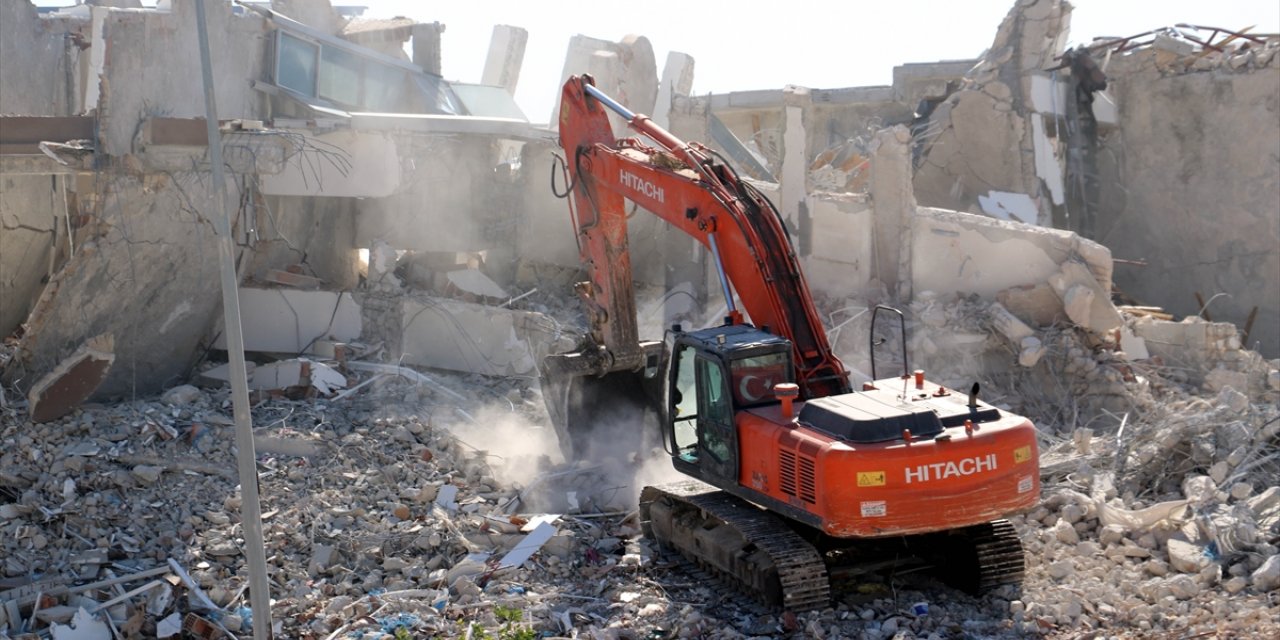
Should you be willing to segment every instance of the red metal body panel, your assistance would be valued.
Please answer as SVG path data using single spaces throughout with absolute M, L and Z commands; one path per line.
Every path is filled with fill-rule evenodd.
M 950 438 L 863 444 L 845 443 L 791 421 L 784 422 L 777 405 L 738 412 L 737 427 L 740 445 L 740 485 L 820 517 L 823 532 L 834 537 L 880 537 L 932 532 L 986 522 L 1034 507 L 1039 499 L 1038 457 L 1034 426 L 1023 417 L 1007 414 L 997 422 L 984 423 L 969 435 L 963 426 L 946 430 Z M 795 491 L 786 491 L 787 473 L 782 467 L 787 456 L 795 459 Z M 812 464 L 812 473 L 805 471 L 806 461 Z

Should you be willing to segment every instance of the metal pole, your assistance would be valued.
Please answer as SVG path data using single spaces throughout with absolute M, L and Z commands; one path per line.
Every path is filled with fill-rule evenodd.
M 593 85 L 588 84 L 584 81 L 581 85 L 587 94 L 593 97 L 612 110 L 629 122 L 635 118 L 636 114 L 625 107 L 609 96 L 605 94 Z
M 196 0 L 195 4 L 206 111 L 207 132 L 212 174 L 213 201 L 216 211 L 208 217 L 213 220 L 218 235 L 222 293 L 230 370 L 241 497 L 241 513 L 249 571 L 253 634 L 254 639 L 265 640 L 271 639 L 270 597 L 262 527 L 255 454 L 250 413 L 243 337 L 238 300 L 238 290 L 231 216 L 225 205 L 225 185 L 204 0 Z
M 733 293 L 725 272 L 718 247 L 716 232 L 708 233 L 709 247 L 711 250 L 717 272 L 723 291 L 728 311 L 732 313 L 736 310 L 734 300 Z

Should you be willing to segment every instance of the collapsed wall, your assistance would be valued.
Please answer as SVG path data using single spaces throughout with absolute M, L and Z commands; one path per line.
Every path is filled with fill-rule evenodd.
M 1208 317 L 1248 327 L 1248 345 L 1273 358 L 1280 355 L 1280 231 L 1277 200 L 1280 182 L 1280 47 L 1254 45 L 1229 55 L 1185 44 L 1178 54 L 1155 46 L 1113 57 L 1107 71 L 1119 113 L 1119 134 L 1103 139 L 1100 154 L 1110 160 L 1101 173 L 1106 194 L 1100 212 L 1098 238 L 1112 248 L 1116 256 L 1146 263 L 1118 267 L 1116 284 L 1131 297 L 1159 305 L 1178 315 L 1199 315 L 1202 306 Z

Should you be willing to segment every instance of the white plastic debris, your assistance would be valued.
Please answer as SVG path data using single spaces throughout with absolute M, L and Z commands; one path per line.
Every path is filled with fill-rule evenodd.
M 112 636 L 108 625 L 83 608 L 80 608 L 73 617 L 70 626 L 55 624 L 51 627 L 53 640 L 110 640 Z
M 176 612 L 157 622 L 156 630 L 157 638 L 162 639 L 178 636 L 181 632 L 182 622 L 179 614 Z
M 509 552 L 503 557 L 499 564 L 500 568 L 520 566 L 526 561 L 557 533 L 557 529 L 549 523 L 542 522 L 533 531 L 526 536 Z

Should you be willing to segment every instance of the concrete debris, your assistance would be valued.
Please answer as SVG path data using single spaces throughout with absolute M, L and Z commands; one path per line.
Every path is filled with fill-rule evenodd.
M 165 392 L 161 397 L 161 402 L 171 405 L 185 405 L 192 404 L 202 397 L 202 392 L 197 388 L 191 385 L 180 385 Z
M 290 359 L 271 363 L 255 368 L 249 384 L 249 389 L 284 392 L 308 387 L 323 395 L 332 395 L 336 390 L 347 387 L 347 377 L 325 364 L 307 359 Z
M 749 603 L 672 560 L 643 536 L 635 501 L 639 486 L 674 472 L 645 465 L 630 451 L 578 463 L 561 461 L 535 376 L 543 355 L 571 350 L 585 336 L 585 310 L 571 291 L 581 272 L 563 207 L 537 178 L 555 146 L 511 102 L 526 37 L 517 27 L 496 28 L 484 87 L 439 79 L 441 25 L 401 19 L 345 23 L 325 0 L 277 0 L 275 8 L 311 26 L 218 2 L 211 18 L 229 77 L 217 81 L 235 122 L 222 127 L 236 210 L 244 325 L 263 516 L 271 571 L 275 638 L 523 637 L 778 637 L 939 638 L 1280 636 L 1274 602 L 1280 583 L 1280 360 L 1280 310 L 1275 229 L 1238 216 L 1274 210 L 1276 123 L 1261 107 L 1277 94 L 1278 38 L 1181 26 L 1064 51 L 1071 6 L 1060 0 L 1019 0 L 981 59 L 897 67 L 893 87 L 692 95 L 692 59 L 674 53 L 660 87 L 650 44 L 640 36 L 614 43 L 576 36 L 565 72 L 589 69 L 608 92 L 657 120 L 687 139 L 715 143 L 780 206 L 837 351 L 859 378 L 870 371 L 868 308 L 895 301 L 906 313 L 906 353 L 876 353 L 881 372 L 920 368 L 952 390 L 979 385 L 985 402 L 1030 417 L 1039 429 L 1043 502 L 1011 519 L 1027 549 L 1027 582 L 973 599 L 920 574 L 867 576 L 824 611 L 780 614 Z M 163 11 L 78 6 L 43 15 L 27 2 L 0 2 L 0 54 L 29 87 L 2 90 L 0 141 L 6 195 L 0 202 L 0 381 L 0 636 L 83 640 L 116 637 L 248 638 L 252 627 L 226 359 L 205 216 L 209 178 L 200 105 L 172 82 L 140 82 L 152 60 L 183 60 L 193 36 L 186 2 Z M 646 339 L 671 324 L 719 321 L 707 254 L 648 216 L 634 215 L 630 236 Z M 325 66 L 336 44 L 367 73 L 403 77 L 425 107 L 364 89 L 341 100 L 351 112 L 313 101 L 276 70 L 279 45 L 298 40 Z
M 71 413 L 95 391 L 105 378 L 115 358 L 113 337 L 108 333 L 90 339 L 73 354 L 60 362 L 57 367 L 45 375 L 32 386 L 28 394 L 31 417 L 38 422 L 51 421 Z

